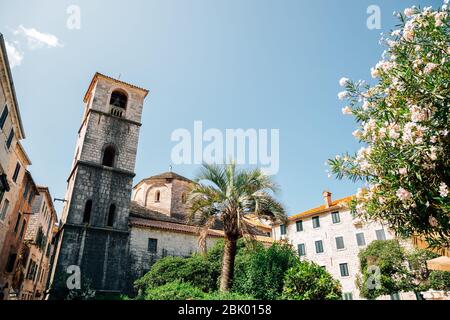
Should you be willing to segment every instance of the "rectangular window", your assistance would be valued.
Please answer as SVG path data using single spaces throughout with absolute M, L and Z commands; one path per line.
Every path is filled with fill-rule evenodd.
M 7 199 L 6 198 L 3 204 L 3 206 L 0 212 L 0 220 L 4 220 L 4 219 L 6 216 L 7 212 L 9 208 L 9 200 Z
M 347 263 L 341 263 L 343 264 L 339 264 L 340 269 L 340 273 L 342 277 L 349 276 L 348 265 Z
M 302 220 L 298 220 L 300 221 L 296 221 L 296 231 L 298 232 L 303 231 L 303 224 Z
M 5 105 L 1 115 L 0 118 L 0 129 L 3 129 L 5 123 L 8 115 L 8 109 L 7 105 Z
M 322 240 L 317 240 L 319 241 L 315 241 L 316 254 L 317 253 L 322 253 L 324 252 L 323 248 L 323 244 Z
M 157 252 L 157 239 L 149 238 L 148 241 L 148 252 L 154 254 L 158 253 Z
M 22 224 L 21 230 L 20 232 L 19 239 L 21 239 L 23 237 L 27 221 L 25 219 Z
M 320 223 L 319 218 L 318 216 L 314 217 L 312 219 L 313 224 L 313 228 L 318 228 L 320 227 Z
M 34 261 L 30 259 L 28 266 L 27 275 L 26 274 L 26 279 L 31 279 L 32 274 L 34 269 Z
M 34 192 L 30 192 L 28 200 L 28 203 L 31 204 L 34 196 Z
M 8 258 L 5 270 L 6 270 L 7 273 L 11 273 L 14 269 L 15 263 L 17 256 L 17 254 L 13 253 L 11 253 Z
M 306 255 L 305 244 L 303 243 L 299 244 L 298 245 L 298 252 L 299 256 L 304 256 Z
M 386 238 L 385 234 L 384 229 L 379 229 L 381 230 L 376 230 L 376 236 L 377 240 L 386 240 Z
M 7 149 L 9 149 L 12 143 L 12 142 L 14 135 L 14 131 L 12 128 L 10 132 L 6 143 Z
M 20 223 L 21 215 L 20 211 L 18 214 L 18 215 L 14 230 L 14 231 L 16 234 Z
M 344 241 L 343 237 L 341 236 L 335 238 L 336 244 L 337 251 L 338 250 L 343 249 L 345 248 Z
M 27 197 L 29 189 L 29 183 L 26 183 L 23 194 L 23 198 L 25 199 Z
M 14 173 L 12 179 L 15 182 L 17 182 L 17 180 L 21 167 L 19 162 L 17 162 Z
M 346 292 L 348 293 L 343 293 L 343 300 L 353 300 L 353 296 L 351 292 Z
M 332 220 L 333 224 L 339 223 L 340 221 L 340 217 L 339 212 L 332 212 Z
M 280 231 L 281 235 L 286 235 L 286 226 L 287 225 L 283 224 L 281 225 L 280 226 Z
M 358 233 L 356 234 L 357 244 L 359 246 L 365 246 L 366 244 L 365 240 L 364 233 L 360 232 L 362 233 Z
M 399 294 L 400 293 L 394 293 L 390 295 L 392 301 L 393 300 L 401 300 Z

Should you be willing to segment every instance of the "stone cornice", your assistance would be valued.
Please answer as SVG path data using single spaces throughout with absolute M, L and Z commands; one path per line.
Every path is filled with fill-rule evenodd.
M 92 162 L 91 161 L 77 160 L 77 161 L 72 170 L 68 178 L 67 177 L 67 182 L 69 182 L 73 175 L 76 169 L 79 165 L 83 165 L 85 166 L 92 167 L 108 171 L 111 171 L 120 174 L 129 176 L 133 178 L 135 175 L 135 173 L 127 170 L 111 167 L 104 166 L 98 163 Z
M 131 232 L 128 230 L 121 230 L 110 228 L 94 226 L 89 225 L 85 224 L 80 225 L 66 222 L 67 223 L 62 224 L 60 231 L 67 227 L 71 228 L 80 229 L 88 229 L 100 231 L 109 232 L 119 233 L 128 235 Z
M 82 128 L 87 120 L 88 117 L 91 112 L 97 113 L 105 116 L 110 117 L 130 123 L 140 127 L 143 125 L 139 122 L 134 121 L 126 118 L 121 118 L 117 117 L 105 112 L 98 110 L 90 108 L 89 108 L 79 128 L 78 133 L 79 134 L 80 133 Z

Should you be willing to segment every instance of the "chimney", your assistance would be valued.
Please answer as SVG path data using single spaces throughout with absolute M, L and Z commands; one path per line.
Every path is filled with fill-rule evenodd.
M 324 199 L 326 208 L 329 208 L 330 207 L 332 203 L 332 198 L 331 200 L 332 193 L 326 190 L 322 193 Z

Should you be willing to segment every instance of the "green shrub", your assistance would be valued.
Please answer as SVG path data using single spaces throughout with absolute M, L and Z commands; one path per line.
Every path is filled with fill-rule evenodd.
M 446 271 L 431 271 L 429 276 L 430 286 L 432 289 L 442 291 L 450 291 L 450 272 Z
M 149 288 L 155 288 L 177 280 L 181 282 L 189 283 L 205 291 L 214 290 L 216 287 L 217 272 L 213 264 L 212 264 L 203 256 L 196 254 L 189 258 L 173 257 L 166 257 L 159 260 L 153 265 L 149 272 L 139 279 L 135 281 L 135 288 L 144 293 Z
M 219 292 L 215 292 L 209 293 L 204 296 L 203 300 L 255 300 L 254 296 L 242 294 L 234 292 L 229 292 L 223 293 Z
M 410 291 L 413 289 L 411 285 L 411 276 L 406 265 L 406 251 L 401 246 L 397 240 L 375 240 L 359 253 L 360 266 L 361 274 L 358 276 L 357 283 L 361 296 L 370 299 L 374 299 L 382 295 L 387 295 L 403 291 Z M 379 272 L 379 277 L 377 281 L 377 287 L 373 288 L 366 285 L 374 276 L 372 266 L 376 267 Z
M 177 281 L 173 281 L 157 287 L 152 288 L 148 288 L 145 292 L 145 300 L 199 300 L 205 298 L 205 293 L 200 289 L 188 283 Z
M 254 248 L 242 250 L 236 257 L 234 282 L 233 283 L 232 291 L 248 295 L 251 295 L 257 299 L 270 300 L 279 298 L 282 292 L 283 288 L 285 274 L 287 270 L 299 262 L 298 258 L 290 245 L 276 243 L 268 248 L 264 248 L 260 243 Z
M 336 280 L 322 267 L 313 262 L 301 261 L 292 268 L 287 271 L 284 284 L 282 299 L 293 300 L 338 300 L 342 299 L 341 285 L 338 280 Z

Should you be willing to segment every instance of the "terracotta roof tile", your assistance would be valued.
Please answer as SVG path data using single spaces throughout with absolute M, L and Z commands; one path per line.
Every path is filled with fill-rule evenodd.
M 343 198 L 332 201 L 331 206 L 327 208 L 325 204 L 308 210 L 294 215 L 287 218 L 291 221 L 293 221 L 306 217 L 316 214 L 326 213 L 330 211 L 335 210 L 340 207 L 346 204 L 354 198 L 354 196 L 348 196 Z

